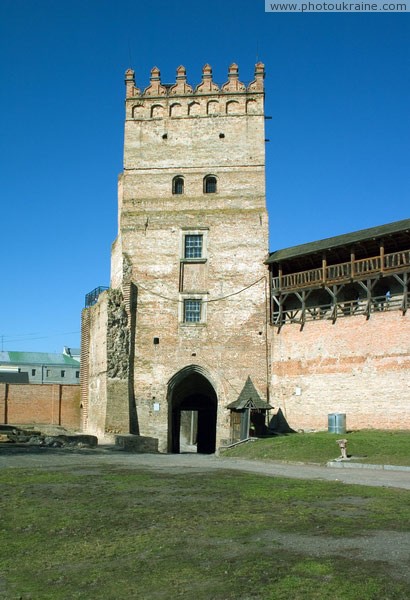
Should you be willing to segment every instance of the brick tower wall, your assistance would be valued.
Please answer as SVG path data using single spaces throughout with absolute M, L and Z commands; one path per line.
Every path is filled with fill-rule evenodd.
M 262 397 L 266 398 L 268 381 L 267 354 L 266 268 L 263 263 L 268 251 L 268 223 L 265 205 L 265 184 L 263 82 L 263 65 L 257 64 L 253 82 L 246 86 L 239 81 L 236 64 L 230 66 L 227 83 L 219 88 L 213 81 L 210 66 L 204 66 L 202 81 L 195 89 L 188 84 L 184 67 L 178 68 L 176 84 L 162 85 L 158 69 L 152 69 L 150 85 L 142 92 L 136 87 L 132 70 L 126 73 L 127 92 L 124 155 L 124 172 L 119 181 L 119 233 L 112 252 L 112 288 L 122 288 L 132 282 L 138 293 L 135 328 L 132 334 L 135 344 L 133 383 L 140 434 L 160 438 L 160 449 L 166 449 L 168 422 L 168 382 L 179 371 L 193 364 L 206 373 L 218 396 L 217 441 L 229 438 L 229 411 L 224 407 L 237 398 L 249 374 Z M 203 254 L 198 261 L 184 260 L 184 236 L 199 233 L 203 239 Z M 202 323 L 183 323 L 183 305 L 186 298 L 202 299 Z M 217 193 L 204 193 L 205 176 L 216 177 Z M 183 178 L 183 194 L 174 194 L 173 181 L 178 176 Z

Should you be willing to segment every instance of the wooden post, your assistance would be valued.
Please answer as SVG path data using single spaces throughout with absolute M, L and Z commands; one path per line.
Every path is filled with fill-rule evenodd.
M 351 274 L 350 272 L 351 279 L 353 279 L 355 275 L 355 253 L 354 248 L 351 249 L 350 258 L 350 266 Z
M 402 309 L 403 315 L 405 315 L 408 308 L 408 274 L 404 272 L 403 277 L 403 298 Z
M 382 274 L 384 270 L 385 249 L 384 248 L 384 240 L 381 240 L 380 245 L 380 267 Z
M 327 269 L 327 261 L 325 253 L 322 257 L 322 283 L 325 284 L 327 279 L 326 273 Z
M 9 383 L 6 383 L 5 386 L 4 408 L 4 424 L 8 424 L 8 409 L 9 389 Z

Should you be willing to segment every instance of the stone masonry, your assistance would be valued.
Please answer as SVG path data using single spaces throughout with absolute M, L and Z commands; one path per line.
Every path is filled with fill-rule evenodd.
M 211 68 L 207 65 L 203 68 L 202 82 L 194 88 L 188 83 L 184 67 L 178 67 L 175 85 L 162 84 L 158 68 L 152 69 L 150 84 L 143 92 L 136 87 L 133 70 L 126 71 L 126 112 L 124 154 L 124 171 L 119 180 L 119 233 L 112 250 L 111 287 L 83 317 L 88 332 L 84 339 L 87 381 L 84 401 L 86 405 L 84 428 L 101 436 L 110 433 L 133 433 L 158 438 L 160 450 L 167 451 L 177 447 L 176 413 L 185 406 L 206 413 L 216 399 L 215 445 L 229 438 L 229 412 L 225 407 L 237 398 L 249 375 L 261 395 L 266 399 L 268 392 L 267 272 L 264 263 L 268 250 L 268 222 L 265 204 L 264 66 L 257 63 L 253 82 L 246 86 L 240 81 L 236 64 L 230 65 L 227 84 L 220 86 L 213 82 Z
M 163 452 L 180 452 L 180 432 L 184 430 L 200 452 L 211 452 L 232 438 L 229 405 L 237 400 L 249 376 L 261 400 L 275 407 L 271 415 L 295 430 L 325 430 L 329 413 L 346 413 L 348 428 L 410 429 L 410 361 L 408 301 L 409 245 L 404 247 L 395 282 L 402 281 L 401 311 L 389 306 L 382 311 L 303 323 L 287 322 L 282 328 L 270 323 L 268 253 L 268 220 L 265 201 L 264 66 L 258 62 L 252 83 L 245 85 L 240 81 L 237 64 L 229 66 L 227 83 L 219 87 L 213 80 L 211 66 L 204 65 L 201 81 L 195 88 L 188 82 L 184 66 L 177 69 L 175 84 L 163 84 L 158 68 L 152 69 L 149 86 L 142 90 L 137 87 L 133 70 L 126 71 L 126 109 L 123 170 L 118 183 L 118 235 L 112 247 L 111 288 L 100 295 L 96 304 L 83 310 L 81 372 L 83 430 L 102 438 L 116 435 L 127 443 L 157 448 Z M 410 229 L 405 227 L 400 239 L 406 245 Z M 127 438 L 128 434 L 138 434 L 141 440 Z

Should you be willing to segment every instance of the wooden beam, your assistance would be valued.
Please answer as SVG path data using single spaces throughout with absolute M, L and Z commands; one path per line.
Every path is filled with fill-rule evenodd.
M 350 257 L 350 261 L 351 265 L 350 267 L 351 273 L 350 273 L 352 281 L 354 279 L 355 273 L 355 251 L 353 247 L 351 250 Z
M 279 282 L 278 285 L 280 291 L 282 288 L 282 283 L 283 269 L 281 263 L 279 263 L 278 268 L 278 278 Z
M 403 296 L 402 309 L 403 315 L 405 315 L 408 308 L 408 273 L 404 273 L 403 276 Z

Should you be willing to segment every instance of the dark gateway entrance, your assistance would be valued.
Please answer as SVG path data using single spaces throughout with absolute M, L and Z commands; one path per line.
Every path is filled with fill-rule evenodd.
M 217 395 L 212 385 L 201 367 L 192 364 L 178 372 L 170 381 L 168 387 L 168 405 L 169 409 L 168 430 L 168 451 L 174 453 L 180 453 L 181 417 L 191 414 L 195 427 L 191 434 L 191 443 L 196 445 L 197 453 L 209 454 L 214 453 L 216 448 Z

